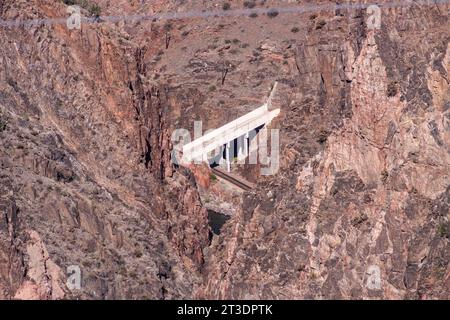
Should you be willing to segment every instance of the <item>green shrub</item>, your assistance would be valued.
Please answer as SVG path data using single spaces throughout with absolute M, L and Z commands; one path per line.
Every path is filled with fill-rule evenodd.
M 440 223 L 438 227 L 438 232 L 439 236 L 443 238 L 448 237 L 449 233 L 447 229 L 447 225 L 444 223 Z
M 229 10 L 231 7 L 232 6 L 228 3 L 223 3 L 222 8 L 224 10 Z
M 92 4 L 89 8 L 89 11 L 92 16 L 99 17 L 101 14 L 101 8 L 100 6 L 96 4 Z

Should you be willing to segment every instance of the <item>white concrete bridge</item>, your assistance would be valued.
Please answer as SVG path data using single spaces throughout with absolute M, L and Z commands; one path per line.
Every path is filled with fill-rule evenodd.
M 225 159 L 228 173 L 231 170 L 232 150 L 234 154 L 234 140 L 238 138 L 238 159 L 245 159 L 249 153 L 249 141 L 252 137 L 249 134 L 259 128 L 270 123 L 279 113 L 281 109 L 276 109 L 272 110 L 272 99 L 276 90 L 277 84 L 276 82 L 266 103 L 254 110 L 228 123 L 223 126 L 209 132 L 197 139 L 183 146 L 183 162 L 188 163 L 195 161 L 208 161 L 210 152 L 219 150 L 220 153 L 225 147 Z

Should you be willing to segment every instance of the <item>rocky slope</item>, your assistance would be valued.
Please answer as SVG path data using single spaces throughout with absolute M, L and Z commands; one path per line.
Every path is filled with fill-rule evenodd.
M 1 219 L 0 298 L 179 298 L 188 296 L 199 280 L 196 274 L 203 260 L 202 249 L 208 242 L 207 216 L 199 201 L 199 197 L 190 173 L 171 169 L 168 127 L 163 112 L 172 104 L 163 87 L 148 86 L 143 80 L 146 71 L 142 61 L 142 51 L 135 47 L 119 44 L 126 37 L 116 28 L 98 26 L 70 33 L 64 24 L 50 28 L 39 26 L 24 30 L 2 28 L 1 118 L 5 126 L 1 133 L 1 195 L 2 215 L 7 219 Z M 24 19 L 64 15 L 65 4 L 58 2 L 2 1 L 2 18 L 7 19 Z M 66 268 L 72 265 L 80 266 L 82 273 L 82 290 L 68 291 L 65 282 L 67 277 Z
M 448 220 L 449 216 L 449 84 L 448 75 L 450 57 L 448 17 L 436 8 L 419 8 L 412 10 L 402 10 L 384 15 L 381 30 L 366 30 L 363 25 L 364 16 L 361 12 L 327 17 L 326 29 L 307 35 L 296 48 L 298 72 L 294 77 L 294 100 L 284 107 L 286 117 L 280 124 L 283 135 L 282 166 L 279 174 L 262 184 L 259 192 L 247 195 L 240 215 L 235 217 L 221 243 L 215 244 L 224 254 L 213 257 L 204 295 L 209 297 L 236 298 L 448 298 L 450 285 Z M 366 286 L 373 265 L 380 271 L 381 288 Z M 314 138 L 323 143 L 317 147 Z
M 84 23 L 80 30 L 69 30 L 64 23 L 18 27 L 1 27 L 0 112 L 0 299 L 65 299 L 289 298 L 396 298 L 419 299 L 450 298 L 449 150 L 450 120 L 450 41 L 449 8 L 446 4 L 383 9 L 381 29 L 367 29 L 367 12 L 362 9 L 313 11 L 302 13 L 257 14 L 202 17 L 199 13 L 214 10 L 221 13 L 249 7 L 256 9 L 318 4 L 314 1 L 229 1 L 232 9 L 224 11 L 219 1 L 89 1 L 101 7 L 101 15 L 197 12 L 194 18 L 184 19 Z M 280 170 L 274 176 L 259 176 L 260 165 L 241 168 L 241 174 L 257 183 L 258 188 L 243 194 L 242 204 L 225 224 L 219 236 L 210 237 L 207 212 L 199 193 L 197 170 L 184 169 L 171 163 L 171 133 L 177 128 L 193 129 L 193 120 L 202 120 L 204 130 L 221 125 L 262 104 L 275 80 L 280 84 L 275 102 L 282 114 L 271 126 L 280 129 Z M 0 0 L 0 18 L 6 20 L 66 17 L 66 4 L 61 1 Z M 67 288 L 68 266 L 80 266 L 83 284 L 78 291 Z M 374 269 L 379 271 L 380 287 L 366 285 Z M 88 5 L 83 15 L 96 13 Z

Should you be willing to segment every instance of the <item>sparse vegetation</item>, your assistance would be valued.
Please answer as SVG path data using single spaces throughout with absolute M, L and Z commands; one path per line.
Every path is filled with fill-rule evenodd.
M 449 231 L 447 227 L 447 224 L 445 223 L 440 223 L 438 227 L 438 235 L 443 238 L 448 237 L 449 237 Z
M 316 25 L 315 29 L 318 30 L 322 29 L 326 24 L 326 21 L 324 20 L 319 20 Z
M 255 12 L 254 12 L 250 14 L 249 17 L 254 18 L 258 17 L 258 14 Z
M 297 27 L 293 27 L 291 30 L 292 33 L 296 33 L 299 32 L 299 28 Z
M 311 280 L 316 280 L 318 277 L 317 273 L 313 271 L 312 270 L 309 274 L 310 281 Z
M 256 5 L 257 4 L 253 1 L 244 1 L 243 5 L 245 6 L 243 7 L 250 8 L 254 8 Z
M 222 8 L 224 10 L 228 10 L 232 7 L 231 6 L 230 4 L 226 2 L 227 3 L 223 3 Z
M 278 16 L 279 12 L 275 9 L 271 9 L 267 12 L 267 16 L 271 18 L 273 18 L 277 16 Z
M 215 174 L 211 173 L 210 176 L 210 180 L 213 182 L 217 181 L 217 176 Z
M 364 213 L 363 213 L 357 217 L 353 218 L 351 222 L 354 227 L 358 226 L 359 225 L 368 220 L 368 216 Z
M 96 4 L 91 4 L 93 5 L 90 5 L 88 10 L 92 16 L 99 17 L 101 14 L 101 8 L 100 6 Z
M 390 97 L 394 97 L 397 93 L 398 89 L 397 88 L 397 82 L 395 81 L 391 82 L 390 82 L 387 87 L 387 96 Z
M 386 183 L 387 179 L 388 179 L 389 175 L 388 171 L 385 168 L 381 173 L 381 181 L 384 183 Z
M 134 252 L 134 256 L 138 258 L 142 257 L 143 254 L 142 251 L 141 251 L 138 249 L 137 248 Z
M 5 131 L 7 127 L 7 123 L 6 120 L 5 120 L 1 117 L 1 113 L 0 115 L 0 132 L 1 132 Z
M 223 65 L 223 67 L 221 71 L 221 84 L 224 85 L 226 78 L 227 75 L 229 71 L 229 68 L 225 62 Z
M 173 27 L 171 23 L 168 23 L 164 24 L 164 28 L 163 26 L 164 31 L 169 32 L 167 31 L 171 31 Z
M 211 85 L 208 89 L 211 93 L 212 92 L 216 90 L 216 86 L 215 85 Z
M 324 144 L 327 140 L 329 134 L 330 133 L 326 130 L 323 129 L 319 132 L 317 141 L 321 144 Z

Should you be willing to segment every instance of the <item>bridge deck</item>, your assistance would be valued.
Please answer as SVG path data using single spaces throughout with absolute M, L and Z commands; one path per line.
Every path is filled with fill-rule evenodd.
M 242 136 L 260 126 L 268 123 L 279 114 L 279 109 L 271 111 L 267 110 L 267 105 L 264 105 L 251 112 L 217 129 L 213 130 L 201 137 L 183 146 L 183 155 L 188 162 L 201 157 L 202 156 L 229 142 Z

